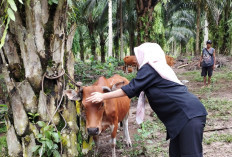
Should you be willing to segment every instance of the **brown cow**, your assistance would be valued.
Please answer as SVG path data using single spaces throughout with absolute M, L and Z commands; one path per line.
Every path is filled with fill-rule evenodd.
M 105 77 L 101 77 L 91 86 L 83 87 L 82 94 L 83 95 L 82 102 L 86 115 L 86 129 L 89 135 L 93 136 L 95 144 L 96 145 L 94 154 L 96 155 L 98 151 L 99 143 L 99 134 L 105 130 L 110 127 L 111 131 L 112 156 L 116 156 L 115 150 L 116 142 L 116 136 L 119 122 L 123 122 L 123 127 L 124 139 L 127 145 L 131 147 L 131 142 L 128 129 L 128 119 L 130 104 L 130 100 L 127 96 L 106 100 L 102 103 L 97 103 L 86 102 L 86 98 L 90 97 L 92 92 L 100 92 L 102 93 L 117 89 L 124 85 L 128 84 L 130 82 L 125 78 L 119 75 L 115 75 L 107 80 Z M 78 100 L 78 93 L 73 90 L 66 90 L 65 93 L 69 99 L 74 100 Z
M 136 68 L 137 70 L 138 65 L 137 61 L 136 56 L 127 56 L 122 60 L 124 60 L 125 66 L 125 71 L 128 73 L 129 70 L 127 69 L 129 69 L 128 66 L 132 66 L 133 68 L 133 72 Z
M 133 67 L 127 67 L 127 72 L 126 70 L 126 66 L 123 66 L 123 70 L 126 74 L 126 72 L 131 73 L 135 70 L 134 69 Z
M 171 67 L 175 64 L 174 58 L 167 55 L 165 55 L 166 60 L 167 64 Z
M 129 72 L 127 73 L 132 73 L 134 71 L 133 67 L 128 67 L 127 71 Z M 126 66 L 121 66 L 117 69 L 123 70 L 126 74 Z

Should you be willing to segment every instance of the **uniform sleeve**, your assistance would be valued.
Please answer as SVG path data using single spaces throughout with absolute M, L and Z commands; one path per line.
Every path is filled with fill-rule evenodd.
M 129 84 L 124 86 L 121 88 L 126 94 L 129 98 L 136 96 L 138 97 L 140 93 L 141 92 L 145 90 L 149 87 L 153 85 L 157 82 L 157 80 L 156 78 L 158 74 L 150 65 L 146 64 L 137 72 L 137 74 L 136 78 L 132 79 Z

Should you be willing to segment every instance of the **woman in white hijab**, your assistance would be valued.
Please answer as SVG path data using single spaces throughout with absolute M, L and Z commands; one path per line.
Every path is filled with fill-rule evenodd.
M 174 72 L 167 64 L 165 58 L 165 54 L 159 45 L 155 43 L 145 43 L 134 49 L 139 66 L 136 78 L 132 79 L 129 84 L 122 87 L 122 88 L 112 92 L 106 93 L 92 93 L 92 96 L 87 99 L 87 101 L 96 102 L 100 102 L 106 99 L 121 97 L 126 95 L 130 98 L 135 96 L 139 96 L 138 104 L 137 107 L 136 120 L 139 124 L 143 122 L 145 112 L 144 93 L 147 97 L 150 105 L 153 110 L 166 127 L 167 131 L 167 141 L 170 137 L 169 153 L 170 157 L 203 157 L 202 148 L 202 140 L 204 127 L 205 125 L 207 112 L 201 102 L 193 94 L 189 93 L 186 86 L 185 86 L 179 81 Z

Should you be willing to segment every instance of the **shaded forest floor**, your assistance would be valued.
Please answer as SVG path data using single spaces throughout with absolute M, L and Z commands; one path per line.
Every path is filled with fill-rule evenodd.
M 204 157 L 232 157 L 232 130 L 231 126 L 232 118 L 232 95 L 231 91 L 232 87 L 232 66 L 229 65 L 225 67 L 217 68 L 214 73 L 211 86 L 202 88 L 203 85 L 202 78 L 200 75 L 200 69 L 188 71 L 188 68 L 177 69 L 178 64 L 172 69 L 177 73 L 179 80 L 186 80 L 190 81 L 185 85 L 188 87 L 189 91 L 197 95 L 206 108 L 209 114 L 207 118 L 207 123 L 205 129 L 203 144 L 204 153 Z M 117 156 L 127 157 L 131 156 L 132 157 L 136 156 L 143 157 L 145 156 L 150 157 L 168 157 L 168 149 L 169 141 L 165 141 L 166 135 L 165 127 L 157 118 L 153 111 L 152 111 L 147 103 L 146 108 L 146 112 L 145 123 L 141 126 L 137 125 L 135 121 L 136 107 L 136 99 L 133 99 L 131 106 L 130 112 L 129 123 L 129 128 L 130 136 L 134 147 L 130 148 L 126 147 L 122 139 L 122 131 L 121 127 L 117 137 L 117 149 L 116 147 Z M 110 136 L 109 130 L 102 134 L 100 138 L 100 145 L 99 156 L 104 157 L 111 156 L 111 147 L 109 142 Z M 209 130 L 220 129 L 223 128 L 222 130 L 214 131 Z M 228 60 L 231 64 L 232 59 Z

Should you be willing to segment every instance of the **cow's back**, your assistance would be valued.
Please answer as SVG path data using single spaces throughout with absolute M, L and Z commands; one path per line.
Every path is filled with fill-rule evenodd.
M 92 85 L 97 86 L 105 86 L 109 87 L 109 84 L 107 79 L 103 76 L 99 77 L 99 79 Z
M 129 111 L 130 106 L 130 102 L 131 100 L 126 96 L 122 97 L 116 98 L 115 99 L 117 106 L 118 121 L 122 121 L 123 119 Z M 118 83 L 123 81 L 125 86 L 126 85 L 130 83 L 129 82 L 126 78 L 121 76 L 117 74 L 115 74 L 115 75 L 108 79 L 107 79 L 110 85 L 110 88 L 112 88 L 113 84 Z
M 129 82 L 126 78 L 119 75 L 120 74 L 116 74 L 111 77 L 107 79 L 109 84 L 109 88 L 112 88 L 113 85 L 120 82 L 124 82 L 124 85 L 127 85 Z

